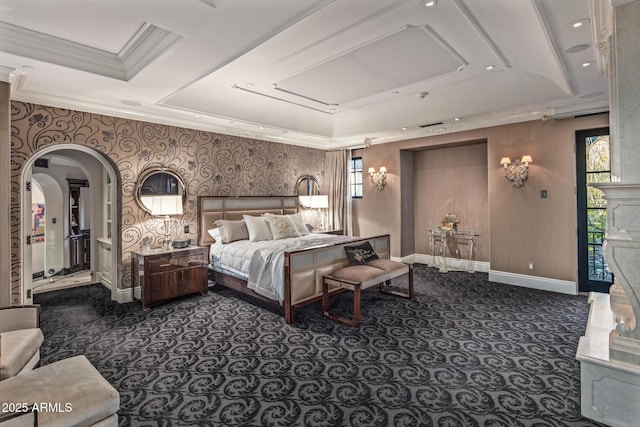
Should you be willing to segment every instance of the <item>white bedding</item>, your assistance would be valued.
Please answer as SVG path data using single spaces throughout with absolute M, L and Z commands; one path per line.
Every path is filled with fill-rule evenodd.
M 335 238 L 336 236 L 324 234 L 311 234 L 300 237 L 254 242 L 244 240 L 224 244 L 217 242 L 210 247 L 210 259 L 214 269 L 246 280 L 248 288 L 263 296 L 282 303 L 284 299 L 284 252 L 312 247 L 323 244 L 325 240 Z

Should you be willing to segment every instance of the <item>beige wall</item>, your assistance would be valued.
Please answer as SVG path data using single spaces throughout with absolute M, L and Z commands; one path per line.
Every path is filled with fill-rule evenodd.
M 197 232 L 197 196 L 205 195 L 226 196 L 279 195 L 292 195 L 297 178 L 304 174 L 314 175 L 323 189 L 325 152 L 320 150 L 144 122 L 24 103 L 13 101 L 11 105 L 11 213 L 11 230 L 14 241 L 19 242 L 20 227 L 21 173 L 26 162 L 44 148 L 59 144 L 78 144 L 90 147 L 110 160 L 115 166 L 118 177 L 120 221 L 121 259 L 119 271 L 122 287 L 131 287 L 131 253 L 140 249 L 143 237 L 151 238 L 152 246 L 159 246 L 163 233 L 163 222 L 152 218 L 136 204 L 133 194 L 138 177 L 146 168 L 161 165 L 177 171 L 185 181 L 187 192 L 184 215 L 179 218 L 181 232 L 184 225 L 190 225 L 190 233 L 182 236 L 196 240 Z M 19 299 L 20 287 L 21 247 L 18 243 L 11 248 L 11 291 L 13 304 Z M 4 280 L 0 286 L 6 292 Z M 9 247 L 8 241 L 2 249 Z
M 460 222 L 458 226 L 460 230 L 472 230 L 479 233 L 475 249 L 476 261 L 490 261 L 487 165 L 487 150 L 486 143 L 463 146 L 425 150 L 414 153 L 415 170 L 414 181 L 414 210 L 415 246 L 414 253 L 431 254 L 426 229 L 439 225 L 443 216 L 450 211 L 455 214 Z M 464 258 L 468 257 L 468 248 L 460 244 L 461 256 Z
M 570 281 L 577 281 L 577 239 L 576 234 L 577 218 L 575 194 L 575 130 L 608 126 L 608 114 L 573 119 L 536 121 L 421 138 L 372 146 L 366 149 L 354 150 L 354 156 L 362 155 L 364 171 L 371 167 L 386 166 L 389 172 L 387 188 L 380 192 L 369 181 L 365 181 L 362 200 L 353 200 L 355 229 L 361 235 L 391 233 L 392 255 L 396 257 L 410 255 L 403 251 L 400 240 L 404 230 L 411 229 L 415 237 L 415 252 L 420 254 L 424 247 L 422 220 L 416 209 L 415 219 L 403 215 L 402 207 L 408 205 L 402 199 L 400 176 L 408 180 L 400 170 L 401 150 L 422 150 L 433 147 L 442 150 L 443 162 L 447 156 L 456 157 L 458 146 L 481 141 L 486 141 L 486 159 L 488 207 L 488 230 L 481 238 L 482 252 L 487 251 L 492 270 L 509 272 Z M 530 168 L 530 176 L 523 188 L 514 188 L 504 177 L 503 168 L 499 165 L 500 157 L 520 158 L 523 154 L 530 154 L 534 161 Z M 419 203 L 429 204 L 426 196 L 414 194 L 414 206 Z M 529 271 L 526 266 L 530 260 L 535 263 L 535 271 Z M 548 190 L 548 199 L 540 199 L 541 189 Z M 460 193 L 457 198 L 473 200 L 473 196 Z M 429 155 L 425 153 L 414 153 L 414 159 Z M 440 187 L 446 186 L 447 182 L 433 183 Z M 416 182 L 414 192 L 420 191 Z M 420 168 L 419 160 L 414 167 Z

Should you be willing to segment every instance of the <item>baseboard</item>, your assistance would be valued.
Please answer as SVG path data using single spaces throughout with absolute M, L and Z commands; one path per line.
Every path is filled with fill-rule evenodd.
M 448 270 L 454 270 L 471 271 L 487 273 L 490 271 L 490 263 L 482 261 L 471 261 L 471 270 L 469 260 L 447 257 L 446 260 L 446 266 Z M 436 257 L 425 254 L 416 254 L 418 253 L 396 259 L 407 263 L 416 263 L 423 264 L 434 267 L 440 267 L 442 264 L 442 257 Z
M 126 303 L 133 302 L 134 298 L 140 300 L 141 291 L 139 287 L 135 287 L 132 292 L 132 288 L 122 289 L 117 289 L 117 303 Z
M 490 270 L 488 280 L 494 282 L 501 283 L 535 289 L 555 292 L 573 295 L 577 295 L 578 291 L 576 282 L 562 280 L 542 277 L 532 276 L 514 273 Z

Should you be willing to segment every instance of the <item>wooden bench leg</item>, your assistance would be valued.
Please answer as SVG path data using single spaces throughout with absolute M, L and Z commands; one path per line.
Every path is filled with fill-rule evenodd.
M 352 324 L 356 328 L 360 326 L 360 318 L 361 296 L 361 287 L 360 285 L 354 286 L 353 297 L 354 308 L 353 311 L 353 320 Z
M 328 310 L 329 295 L 328 288 L 328 284 L 323 279 L 322 294 L 322 308 L 323 316 L 340 323 L 350 326 L 359 327 L 360 323 L 360 313 L 361 291 L 360 284 L 353 285 L 353 294 L 354 304 L 353 319 L 349 319 L 345 317 L 330 314 Z
M 395 291 L 385 290 L 382 283 L 378 286 L 381 293 L 395 296 L 407 299 L 413 299 L 413 264 L 408 264 L 409 269 L 408 273 L 408 288 L 406 293 Z M 385 281 L 385 285 L 390 285 L 391 280 Z

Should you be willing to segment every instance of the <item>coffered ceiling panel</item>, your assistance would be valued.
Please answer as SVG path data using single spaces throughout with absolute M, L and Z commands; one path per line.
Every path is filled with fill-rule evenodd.
M 399 31 L 352 50 L 276 83 L 276 89 L 317 101 L 326 105 L 338 105 L 385 91 L 455 72 L 467 63 L 463 59 L 427 26 L 417 28 L 408 26 Z

